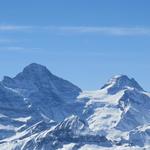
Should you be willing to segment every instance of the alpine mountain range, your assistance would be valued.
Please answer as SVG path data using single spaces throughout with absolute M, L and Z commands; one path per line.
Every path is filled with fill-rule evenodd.
M 95 91 L 83 91 L 78 87 L 70 82 L 54 75 L 44 66 L 34 63 L 33 63 L 24 68 L 22 72 L 18 74 L 13 78 L 6 76 L 0 82 L 0 150 L 133 150 L 141 150 L 145 149 L 150 150 L 150 93 L 145 91 L 138 83 L 136 80 L 125 75 L 117 75 L 113 77 L 102 87 Z

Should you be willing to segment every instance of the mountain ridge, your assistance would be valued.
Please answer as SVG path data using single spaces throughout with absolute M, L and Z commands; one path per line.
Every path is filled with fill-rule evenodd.
M 149 131 L 150 117 L 150 93 L 146 92 L 138 83 L 136 80 L 125 75 L 117 75 L 112 78 L 100 89 L 96 91 L 82 91 L 81 89 L 70 82 L 54 75 L 44 66 L 34 63 L 33 63 L 22 69 L 24 70 L 13 78 L 5 77 L 0 83 L 0 150 L 16 150 L 20 149 L 25 150 L 41 150 L 39 149 L 48 150 L 52 150 L 61 149 L 72 146 L 72 150 L 85 149 L 83 148 L 90 144 L 91 150 L 97 149 L 113 149 L 117 148 L 121 149 L 126 146 L 126 149 L 145 148 L 150 147 L 148 143 L 150 136 Z M 140 142 L 141 138 L 145 139 Z

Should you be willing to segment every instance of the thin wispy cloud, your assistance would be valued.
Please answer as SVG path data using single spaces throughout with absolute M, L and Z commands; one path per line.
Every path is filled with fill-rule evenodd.
M 26 26 L 8 25 L 0 25 L 0 31 L 6 32 L 4 31 L 10 32 L 8 31 L 23 32 L 29 31 L 38 32 L 50 32 L 54 33 L 72 34 L 91 34 L 104 35 L 121 36 L 150 36 L 150 27 L 107 27 L 95 26 L 97 27 L 91 26 Z
M 81 27 L 59 27 L 59 31 L 60 30 L 64 32 L 75 33 L 80 33 L 84 34 L 88 33 L 93 34 L 108 35 L 123 36 L 131 36 L 142 35 L 146 35 L 150 36 L 150 28 L 145 28 L 135 27 L 129 28 L 131 27 L 88 27 L 85 26 Z
M 3 39 L 0 38 L 0 43 L 10 43 L 15 41 L 10 39 L 5 39 L 1 38 Z
M 0 25 L 0 31 L 22 31 L 33 30 L 33 26 L 24 26 L 10 25 Z
M 7 47 L 0 47 L 0 51 L 4 51 L 15 52 L 23 52 L 34 51 L 38 51 L 42 49 L 38 48 L 35 48 L 27 47 L 13 46 L 9 46 Z

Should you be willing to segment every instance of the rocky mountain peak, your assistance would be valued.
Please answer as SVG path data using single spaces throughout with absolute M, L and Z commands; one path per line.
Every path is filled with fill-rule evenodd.
M 137 89 L 138 90 L 143 91 L 143 89 L 134 78 L 129 78 L 128 76 L 124 75 L 118 75 L 113 77 L 100 89 L 107 89 L 109 94 L 114 94 L 121 90 L 129 88 Z

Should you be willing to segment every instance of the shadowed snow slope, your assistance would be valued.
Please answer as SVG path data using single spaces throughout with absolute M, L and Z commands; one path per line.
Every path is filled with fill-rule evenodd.
M 144 91 L 143 89 L 135 80 L 123 75 L 116 76 L 109 80 L 100 90 L 94 91 L 81 91 L 81 89 L 69 82 L 52 74 L 47 68 L 38 64 L 34 63 L 24 68 L 24 70 L 13 78 L 8 77 L 4 77 L 3 81 L 0 82 L 0 150 L 57 150 L 55 149 L 64 150 L 75 150 L 82 149 L 80 150 L 88 149 L 92 150 L 103 149 L 133 149 L 150 148 L 150 126 L 149 128 L 150 120 L 150 93 Z

